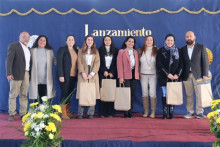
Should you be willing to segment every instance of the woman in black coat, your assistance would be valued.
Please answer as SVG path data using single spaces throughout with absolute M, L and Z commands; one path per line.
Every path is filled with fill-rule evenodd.
M 166 119 L 167 117 L 168 109 L 169 107 L 169 118 L 172 119 L 173 117 L 173 109 L 174 109 L 173 105 L 167 105 L 166 102 L 166 86 L 167 82 L 174 81 L 181 81 L 182 68 L 183 66 L 182 60 L 182 56 L 180 50 L 175 46 L 174 41 L 175 43 L 175 39 L 174 35 L 170 34 L 168 34 L 165 38 L 165 42 L 164 46 L 159 49 L 157 53 L 156 60 L 156 64 L 159 82 L 159 83 L 162 88 L 162 92 L 163 96 L 162 97 L 163 115 L 163 119 Z
M 99 79 L 100 77 L 100 87 L 102 87 L 102 79 L 110 78 L 112 79 L 116 79 L 117 77 L 117 73 L 116 60 L 118 52 L 118 50 L 119 49 L 115 48 L 112 38 L 108 35 L 104 36 L 102 45 L 99 50 L 100 60 Z M 109 117 L 113 116 L 114 112 L 114 103 L 112 102 L 106 102 L 100 101 L 99 112 L 100 116 L 103 117 Z
M 61 89 L 61 96 L 60 101 L 65 104 L 62 105 L 62 118 L 65 119 L 69 119 L 74 116 L 72 115 L 70 109 L 70 101 L 64 101 L 71 93 L 74 89 L 75 85 L 77 81 L 77 54 L 78 52 L 75 45 L 75 37 L 72 35 L 68 35 L 66 41 L 66 46 L 59 48 L 58 52 L 57 65 L 57 66 L 59 81 Z

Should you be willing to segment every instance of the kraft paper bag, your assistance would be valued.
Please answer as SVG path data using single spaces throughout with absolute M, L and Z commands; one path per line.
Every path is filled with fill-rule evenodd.
M 95 106 L 96 102 L 96 88 L 95 83 L 83 82 L 81 83 L 80 84 L 79 102 L 79 105 L 82 106 Z
M 182 105 L 183 103 L 183 95 L 182 86 L 182 82 L 167 82 L 167 104 L 170 105 Z
M 213 98 L 212 94 L 211 85 L 210 83 L 205 83 L 203 84 L 199 84 L 197 85 L 198 89 L 198 94 L 200 98 L 201 96 L 201 103 L 203 108 L 212 106 L 211 102 L 212 100 L 212 96 Z
M 116 90 L 116 98 L 114 104 L 114 106 L 115 110 L 127 111 L 131 109 L 131 98 L 130 91 L 130 87 L 117 87 Z
M 101 97 L 101 101 L 108 102 L 113 102 L 115 101 L 116 85 L 116 80 L 114 79 L 103 79 L 102 82 L 102 87 L 100 91 L 101 95 L 100 93 Z

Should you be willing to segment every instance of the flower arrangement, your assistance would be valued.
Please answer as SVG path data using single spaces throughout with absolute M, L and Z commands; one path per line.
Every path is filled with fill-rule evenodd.
M 60 114 L 62 113 L 60 105 L 51 105 L 46 96 L 42 97 L 43 104 L 38 104 L 38 102 L 35 103 L 31 103 L 30 106 L 28 113 L 22 117 L 22 122 L 23 126 L 24 134 L 27 138 L 27 140 L 21 145 L 24 147 L 39 147 L 56 146 L 60 145 L 60 144 L 63 139 L 63 137 L 58 137 L 61 127 L 61 119 L 59 115 Z
M 210 103 L 212 103 L 212 108 L 211 106 L 212 111 L 209 113 L 208 113 L 207 117 L 210 121 L 209 120 L 210 130 L 212 133 L 213 134 L 218 138 L 220 138 L 220 99 L 215 99 L 217 100 L 214 100 Z M 213 147 L 220 147 L 220 140 L 218 140 L 214 142 Z

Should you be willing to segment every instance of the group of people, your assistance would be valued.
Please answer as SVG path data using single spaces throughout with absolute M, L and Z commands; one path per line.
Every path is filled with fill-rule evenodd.
M 30 50 L 27 46 L 30 36 L 28 32 L 21 32 L 19 38 L 19 42 L 13 43 L 9 45 L 6 64 L 7 78 L 10 84 L 9 101 L 9 121 L 14 121 L 16 112 L 16 98 L 20 93 L 20 107 L 19 114 L 21 117 L 26 114 L 28 101 L 27 94 L 29 87 L 29 99 L 37 99 L 39 96 L 39 103 L 42 103 L 41 97 L 45 95 L 52 99 L 55 95 L 55 91 L 53 77 L 52 66 L 57 64 L 57 70 L 61 91 L 61 96 L 60 101 L 63 102 L 73 91 L 77 83 L 77 89 L 76 98 L 80 99 L 79 93 L 80 89 L 80 83 L 85 82 L 90 82 L 95 83 L 96 89 L 96 98 L 100 100 L 100 94 L 99 90 L 102 86 L 102 79 L 110 78 L 118 80 L 119 84 L 123 84 L 126 87 L 130 87 L 131 103 L 131 109 L 124 112 L 124 117 L 128 118 L 132 117 L 133 102 L 135 102 L 137 82 L 140 79 L 142 90 L 142 96 L 144 112 L 143 117 L 148 117 L 155 118 L 157 102 L 156 91 L 157 79 L 162 90 L 162 95 L 163 119 L 168 118 L 173 119 L 174 106 L 166 104 L 166 84 L 170 81 L 183 81 L 186 93 L 186 105 L 188 113 L 184 118 L 193 118 L 195 114 L 197 118 L 204 118 L 202 105 L 200 96 L 199 98 L 196 80 L 200 78 L 206 78 L 208 75 L 209 64 L 208 63 L 208 57 L 204 46 L 195 42 L 196 37 L 192 31 L 188 31 L 185 36 L 186 45 L 180 49 L 175 46 L 175 36 L 169 33 L 165 38 L 164 46 L 158 49 L 155 44 L 153 36 L 149 36 L 145 37 L 142 48 L 135 50 L 136 39 L 132 36 L 128 36 L 123 43 L 120 51 L 115 47 L 111 36 L 106 35 L 103 39 L 102 46 L 97 50 L 93 35 L 87 35 L 84 40 L 82 48 L 78 50 L 75 45 L 75 38 L 72 34 L 66 37 L 66 45 L 58 50 L 57 58 L 55 58 L 52 48 L 49 44 L 47 37 L 41 34 L 37 39 Z M 113 102 L 108 102 L 100 101 L 99 110 L 100 117 L 111 117 L 115 114 Z M 70 110 L 70 102 L 69 100 L 62 104 L 62 119 L 69 119 L 74 117 Z M 89 119 L 94 118 L 95 106 L 89 106 L 87 114 Z M 82 120 L 85 106 L 78 105 L 78 111 L 77 118 Z M 194 89 L 196 94 L 196 113 L 194 111 L 193 95 Z

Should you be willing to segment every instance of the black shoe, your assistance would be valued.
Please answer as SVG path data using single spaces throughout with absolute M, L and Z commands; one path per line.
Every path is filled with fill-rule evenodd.
M 163 107 L 163 115 L 162 119 L 167 119 L 167 111 L 168 107 Z
M 128 116 L 130 118 L 134 117 L 133 116 L 132 113 L 129 113 Z
M 169 105 L 169 106 L 169 119 L 173 119 L 174 115 L 173 117 L 174 107 L 175 106 Z
M 80 114 L 79 116 L 78 114 L 77 119 L 82 119 L 83 118 Z
M 128 114 L 124 114 L 124 118 L 128 118 Z

